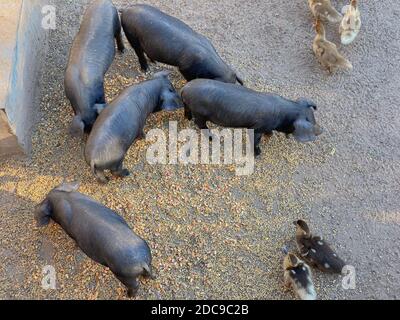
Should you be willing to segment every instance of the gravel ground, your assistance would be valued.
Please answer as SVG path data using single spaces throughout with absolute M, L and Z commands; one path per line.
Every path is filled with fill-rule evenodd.
M 140 141 L 131 148 L 125 164 L 134 174 L 125 180 L 112 180 L 107 186 L 98 186 L 82 156 L 82 143 L 69 137 L 67 132 L 72 116 L 71 108 L 64 96 L 63 75 L 71 42 L 78 29 L 81 16 L 88 1 L 53 1 L 58 11 L 57 29 L 50 34 L 49 50 L 40 82 L 42 90 L 40 122 L 34 136 L 34 152 L 30 160 L 13 159 L 0 164 L 0 259 L 0 299 L 125 299 L 124 288 L 109 271 L 91 261 L 57 225 L 36 229 L 32 216 L 34 208 L 50 190 L 64 179 L 82 181 L 80 190 L 119 212 L 139 234 L 149 242 L 154 258 L 157 281 L 144 280 L 137 299 L 293 299 L 293 294 L 283 289 L 280 250 L 284 244 L 293 247 L 294 228 L 292 220 L 306 218 L 315 230 L 334 245 L 340 255 L 357 269 L 356 290 L 342 290 L 341 278 L 313 272 L 320 299 L 400 299 L 399 251 L 400 235 L 400 190 L 398 177 L 400 172 L 399 93 L 400 78 L 399 65 L 400 4 L 389 0 L 361 2 L 363 25 L 361 35 L 352 46 L 340 49 L 353 63 L 354 71 L 330 76 L 320 68 L 313 56 L 311 46 L 314 35 L 310 13 L 305 0 L 281 1 L 202 0 L 198 1 L 169 0 L 147 1 L 180 18 L 211 39 L 222 56 L 239 71 L 248 86 L 254 89 L 277 93 L 290 98 L 309 97 L 319 104 L 317 118 L 326 131 L 317 143 L 302 145 L 278 135 L 263 144 L 263 155 L 257 160 L 255 173 L 247 177 L 235 177 L 233 167 L 193 166 L 151 166 L 145 162 L 146 141 Z M 107 76 L 106 86 L 107 98 L 112 99 L 125 87 L 149 77 L 164 66 L 153 65 L 149 74 L 141 75 L 134 52 L 130 47 L 125 54 L 117 57 Z M 166 128 L 170 120 L 178 120 L 180 128 L 196 128 L 193 124 L 183 119 L 183 111 L 151 115 L 146 128 Z M 46 291 L 41 288 L 42 267 L 53 264 L 57 272 L 57 290 Z M 329 37 L 338 43 L 337 26 L 331 26 Z M 184 83 L 176 71 L 173 80 L 179 88 Z M 120 9 L 133 1 L 113 0 Z M 339 9 L 345 1 L 333 1 Z

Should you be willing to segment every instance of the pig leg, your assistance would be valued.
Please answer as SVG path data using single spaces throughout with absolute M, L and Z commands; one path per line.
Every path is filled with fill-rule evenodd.
M 114 27 L 116 31 L 115 36 L 115 38 L 117 43 L 117 47 L 120 53 L 123 53 L 125 50 L 125 48 L 122 37 L 122 30 L 121 21 L 118 13 L 116 12 L 114 20 Z
M 191 120 L 193 119 L 193 116 L 191 111 L 186 105 L 184 108 L 184 115 L 186 119 L 190 121 Z
M 263 133 L 255 132 L 254 141 L 254 147 L 255 155 L 258 156 L 261 154 L 261 150 L 259 146 L 260 142 L 261 142 L 262 134 Z
M 156 64 L 157 62 L 155 60 L 151 58 L 147 55 L 147 57 L 150 61 L 151 63 Z
M 128 295 L 129 298 L 134 298 L 137 294 L 139 287 L 139 283 L 137 279 L 137 278 L 128 279 L 124 278 L 119 278 L 122 283 L 127 287 Z
M 273 137 L 273 133 L 271 132 L 267 132 L 269 133 L 265 133 L 265 134 L 267 141 L 267 142 Z
M 136 296 L 139 288 L 139 283 L 137 277 L 121 276 L 116 273 L 114 273 L 114 274 L 119 281 L 127 288 L 127 293 L 129 298 L 132 298 Z
M 94 174 L 98 182 L 102 184 L 105 184 L 109 182 L 109 178 L 105 176 L 104 171 L 96 168 L 93 171 Z
M 139 133 L 137 137 L 137 140 L 142 140 L 146 139 L 146 135 L 143 129 L 139 132 Z
M 145 57 L 143 49 L 139 41 L 134 35 L 130 34 L 128 35 L 128 39 L 131 45 L 134 49 L 136 54 L 138 57 L 139 61 L 142 71 L 146 72 L 148 69 L 148 65 L 146 57 Z
M 146 72 L 148 69 L 149 68 L 148 65 L 147 61 L 144 55 L 143 49 L 139 46 L 138 47 L 134 47 L 136 53 L 139 59 L 139 61 L 142 71 Z
M 122 161 L 110 171 L 115 176 L 122 178 L 126 177 L 130 175 L 130 172 L 126 169 L 123 168 L 123 163 Z
M 139 288 L 129 288 L 128 291 L 128 296 L 129 298 L 133 298 L 137 295 L 138 289 Z
M 151 266 L 149 266 L 146 264 L 145 263 L 144 269 L 143 276 L 150 279 L 155 280 L 156 280 L 156 278 L 152 270 Z
M 195 114 L 193 115 L 195 120 L 194 121 L 198 128 L 202 130 L 209 129 L 207 125 L 207 119 L 204 117 L 198 114 Z
M 46 225 L 49 223 L 51 215 L 51 210 L 50 203 L 47 199 L 39 205 L 35 211 L 34 215 L 37 223 L 38 227 L 41 227 Z
M 97 113 L 99 115 L 105 109 L 106 105 L 106 100 L 105 96 L 104 83 L 103 83 L 100 90 L 99 94 L 93 107 L 93 108 Z
M 72 123 L 70 127 L 69 132 L 73 137 L 83 137 L 85 128 L 85 124 L 82 119 L 80 115 L 76 115 L 73 119 Z
M 179 70 L 185 79 L 185 80 L 189 82 L 197 78 L 211 78 L 211 75 L 200 75 L 201 71 L 204 67 L 202 64 L 204 62 L 200 61 L 198 62 L 196 61 L 191 63 L 191 64 L 184 67 L 180 67 Z
M 207 118 L 206 118 L 203 116 L 197 114 L 193 114 L 195 124 L 199 127 L 199 129 L 203 130 L 207 130 L 208 132 L 208 136 L 210 140 L 210 142 L 213 138 L 213 136 L 209 129 L 207 125 Z
M 98 104 L 105 104 L 106 102 L 105 94 L 104 83 L 103 83 L 101 87 L 101 92 L 96 102 Z
M 120 53 L 124 53 L 125 49 L 124 43 L 123 42 L 121 30 L 117 33 L 116 37 L 117 47 Z

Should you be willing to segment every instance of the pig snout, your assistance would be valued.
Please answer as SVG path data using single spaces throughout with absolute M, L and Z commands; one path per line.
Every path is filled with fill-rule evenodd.
M 161 95 L 161 110 L 172 111 L 174 111 L 183 107 L 183 103 L 180 95 L 173 87 L 171 83 L 169 83 L 167 88 L 164 89 Z
M 170 98 L 163 102 L 163 107 L 161 108 L 167 111 L 174 111 L 183 107 L 183 103 L 180 97 L 176 94 L 174 96 Z
M 324 129 L 319 125 L 317 123 L 314 127 L 314 132 L 316 136 L 319 136 L 323 134 L 324 133 Z

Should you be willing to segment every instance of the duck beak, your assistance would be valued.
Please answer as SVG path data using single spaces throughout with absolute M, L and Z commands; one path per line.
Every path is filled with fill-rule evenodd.
M 344 45 L 348 45 L 352 43 L 355 40 L 356 36 L 357 35 L 352 32 L 346 32 L 341 35 L 341 43 Z

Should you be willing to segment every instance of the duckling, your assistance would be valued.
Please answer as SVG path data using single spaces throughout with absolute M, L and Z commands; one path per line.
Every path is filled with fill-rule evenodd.
M 347 45 L 353 42 L 357 36 L 360 30 L 361 26 L 361 16 L 359 11 L 358 6 L 357 0 L 352 0 L 350 4 L 344 7 L 342 11 L 344 15 L 344 17 L 340 25 L 339 31 L 341 36 L 341 42 L 343 45 Z
M 335 71 L 339 68 L 352 69 L 353 67 L 351 63 L 339 53 L 335 44 L 331 42 L 326 39 L 325 28 L 320 19 L 316 20 L 315 27 L 317 34 L 314 40 L 313 45 L 313 50 L 317 58 L 323 67 L 324 66 L 331 73 Z
M 287 288 L 292 288 L 296 293 L 300 299 L 305 300 L 316 300 L 317 296 L 313 283 L 311 270 L 309 266 L 303 261 L 297 258 L 297 256 L 292 253 L 288 253 L 283 262 L 284 272 L 284 281 Z
M 346 264 L 343 260 L 339 258 L 337 254 L 330 248 L 329 244 L 320 237 L 312 235 L 308 226 L 306 222 L 302 220 L 299 220 L 293 223 L 297 226 L 296 235 L 296 240 L 299 252 L 303 258 L 313 266 L 324 272 L 335 273 L 341 273 Z
M 342 16 L 332 5 L 330 0 L 308 0 L 309 6 L 313 14 L 316 19 L 320 19 L 334 23 L 340 22 L 342 18 Z

